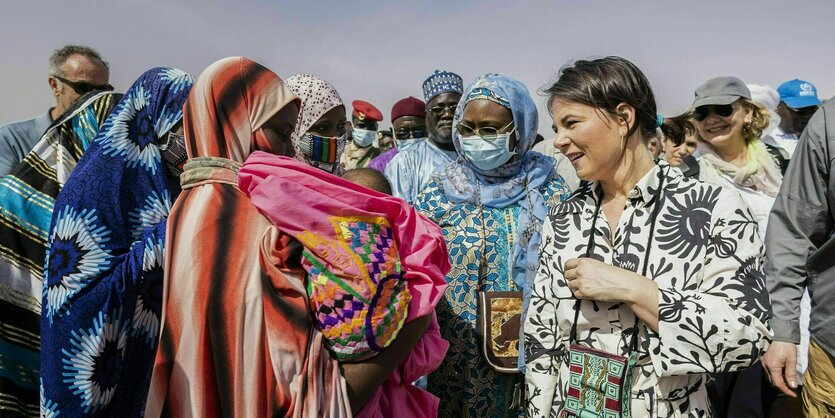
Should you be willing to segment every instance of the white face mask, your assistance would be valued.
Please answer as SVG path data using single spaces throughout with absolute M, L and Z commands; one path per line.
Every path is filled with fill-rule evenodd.
M 354 127 L 352 132 L 352 136 L 355 143 L 358 147 L 364 148 L 372 145 L 377 135 L 376 131 L 359 128 Z
M 489 171 L 500 167 L 508 161 L 516 153 L 509 150 L 509 139 L 513 131 L 506 133 L 498 134 L 496 138 L 492 140 L 486 140 L 477 135 L 460 138 L 460 153 L 469 161 L 479 169 L 483 171 Z
M 417 144 L 427 139 L 427 136 L 422 138 L 406 139 L 395 139 L 395 145 L 398 151 L 399 152 L 403 152 Z

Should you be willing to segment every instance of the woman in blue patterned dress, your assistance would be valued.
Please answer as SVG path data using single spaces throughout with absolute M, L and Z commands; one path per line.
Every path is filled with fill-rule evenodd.
M 140 77 L 113 110 L 57 197 L 47 249 L 42 306 L 41 416 L 107 416 L 138 417 L 143 414 L 156 347 L 159 337 L 166 220 L 172 204 L 179 193 L 178 164 L 184 162 L 185 150 L 181 134 L 183 106 L 193 83 L 192 75 L 170 68 L 153 68 Z
M 436 309 L 443 337 L 451 343 L 448 354 L 441 366 L 429 378 L 428 390 L 442 399 L 438 416 L 473 417 L 502 417 L 519 416 L 522 412 L 522 374 L 499 372 L 486 361 L 484 350 L 480 349 L 481 334 L 476 329 L 479 292 L 504 291 L 524 291 L 526 297 L 535 273 L 540 240 L 539 231 L 550 207 L 568 195 L 568 190 L 562 178 L 555 172 L 555 160 L 530 150 L 534 143 L 538 121 L 537 110 L 525 86 L 520 82 L 501 75 L 487 74 L 476 79 L 466 90 L 457 108 L 453 125 L 453 141 L 459 157 L 455 163 L 436 173 L 416 200 L 416 207 L 442 228 L 447 243 L 452 265 L 445 297 Z M 514 315 L 501 325 L 507 356 L 518 356 L 519 316 Z

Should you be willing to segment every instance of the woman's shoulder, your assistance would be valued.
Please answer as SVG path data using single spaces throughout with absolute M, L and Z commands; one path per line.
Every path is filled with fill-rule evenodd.
M 443 190 L 442 181 L 437 175 L 432 175 L 415 198 L 414 203 L 415 208 L 422 212 L 433 210 L 449 205 L 450 203 Z
M 564 192 L 560 200 L 551 207 L 550 216 L 563 216 L 569 214 L 581 212 L 588 204 L 594 204 L 595 199 L 594 192 L 597 182 L 581 181 L 577 188 L 572 191 L 565 187 Z
M 560 174 L 556 174 L 548 180 L 540 187 L 540 191 L 547 200 L 552 196 L 559 195 L 565 195 L 565 199 L 571 194 L 571 190 L 564 178 Z
M 698 201 L 707 204 L 702 206 L 709 210 L 713 214 L 733 210 L 738 208 L 747 210 L 749 207 L 736 188 L 707 182 L 697 178 L 684 176 L 681 172 L 671 167 L 667 169 L 668 187 L 664 187 L 667 191 L 667 197 L 675 201 L 679 206 L 692 209 Z

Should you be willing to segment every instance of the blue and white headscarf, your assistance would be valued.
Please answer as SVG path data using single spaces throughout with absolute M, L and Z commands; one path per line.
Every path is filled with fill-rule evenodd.
M 112 413 L 116 409 L 124 417 L 137 417 L 143 414 L 160 327 L 166 218 L 179 191 L 178 180 L 167 177 L 158 144 L 182 118 L 183 107 L 194 80 L 190 74 L 171 68 L 155 68 L 143 74 L 128 91 L 109 116 L 65 184 L 55 203 L 47 250 L 43 287 L 41 330 L 41 412 L 47 416 L 95 416 Z
M 462 98 L 457 107 L 453 123 L 453 143 L 459 155 L 457 162 L 448 166 L 442 176 L 441 185 L 450 200 L 458 202 L 468 202 L 501 209 L 525 198 L 526 185 L 528 190 L 536 190 L 555 176 L 555 161 L 538 153 L 530 151 L 535 141 L 538 124 L 538 115 L 536 107 L 525 86 L 519 81 L 497 74 L 487 74 L 478 78 L 467 87 Z M 489 100 L 508 108 L 512 114 L 515 128 L 516 144 L 515 154 L 504 165 L 492 170 L 481 170 L 461 156 L 460 147 L 461 138 L 457 129 L 462 120 L 466 105 L 473 100 Z M 480 196 L 476 196 L 476 179 L 479 184 Z
M 511 269 L 514 282 L 523 292 L 525 308 L 530 298 L 532 285 L 535 277 L 541 240 L 541 229 L 548 212 L 545 200 L 540 190 L 545 184 L 554 181 L 565 183 L 556 172 L 556 162 L 553 158 L 531 151 L 537 134 L 538 116 L 536 107 L 525 86 L 519 81 L 496 74 L 487 74 L 478 78 L 467 87 L 457 108 L 453 122 L 453 142 L 459 155 L 456 162 L 448 166 L 444 172 L 435 174 L 435 181 L 439 184 L 450 201 L 497 208 L 504 208 L 518 203 L 520 210 L 516 227 L 518 232 L 516 241 L 510 255 Z M 473 100 L 488 100 L 508 108 L 512 114 L 517 138 L 515 153 L 504 165 L 492 170 L 480 170 L 461 156 L 460 137 L 456 128 L 462 122 L 465 106 Z M 524 370 L 522 342 L 520 338 L 520 368 Z M 526 313 L 524 308 L 523 321 Z
M 557 178 L 555 160 L 530 150 L 534 144 L 538 122 L 537 109 L 525 86 L 519 81 L 496 74 L 487 74 L 478 78 L 468 86 L 456 110 L 453 125 L 453 142 L 459 154 L 457 161 L 447 167 L 444 172 L 436 174 L 436 180 L 449 200 L 455 202 L 467 202 L 477 206 L 501 208 L 519 204 L 521 209 L 517 223 L 518 239 L 513 250 L 513 274 L 515 283 L 521 288 L 527 288 L 527 283 L 531 283 L 535 274 L 540 238 L 541 225 L 547 215 L 546 203 L 539 189 L 547 183 Z M 461 139 L 456 127 L 461 123 L 466 105 L 473 100 L 489 100 L 509 108 L 513 116 L 517 138 L 515 154 L 502 166 L 492 170 L 480 170 L 461 156 L 460 147 Z

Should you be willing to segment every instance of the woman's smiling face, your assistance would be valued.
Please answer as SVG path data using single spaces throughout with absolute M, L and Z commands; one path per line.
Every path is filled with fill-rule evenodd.
M 601 110 L 587 105 L 556 99 L 552 102 L 551 113 L 553 120 L 553 128 L 556 134 L 553 145 L 570 160 L 576 171 L 578 177 L 583 180 L 593 181 L 608 178 L 618 169 L 625 145 L 623 136 L 626 132 L 624 125 Z
M 715 148 L 730 144 L 736 141 L 745 141 L 743 133 L 743 128 L 746 118 L 750 117 L 752 110 L 746 106 L 745 107 L 739 99 L 736 102 L 732 103 L 733 111 L 729 116 L 721 116 L 711 109 L 706 118 L 700 121 L 696 119 L 695 124 L 701 138 Z

